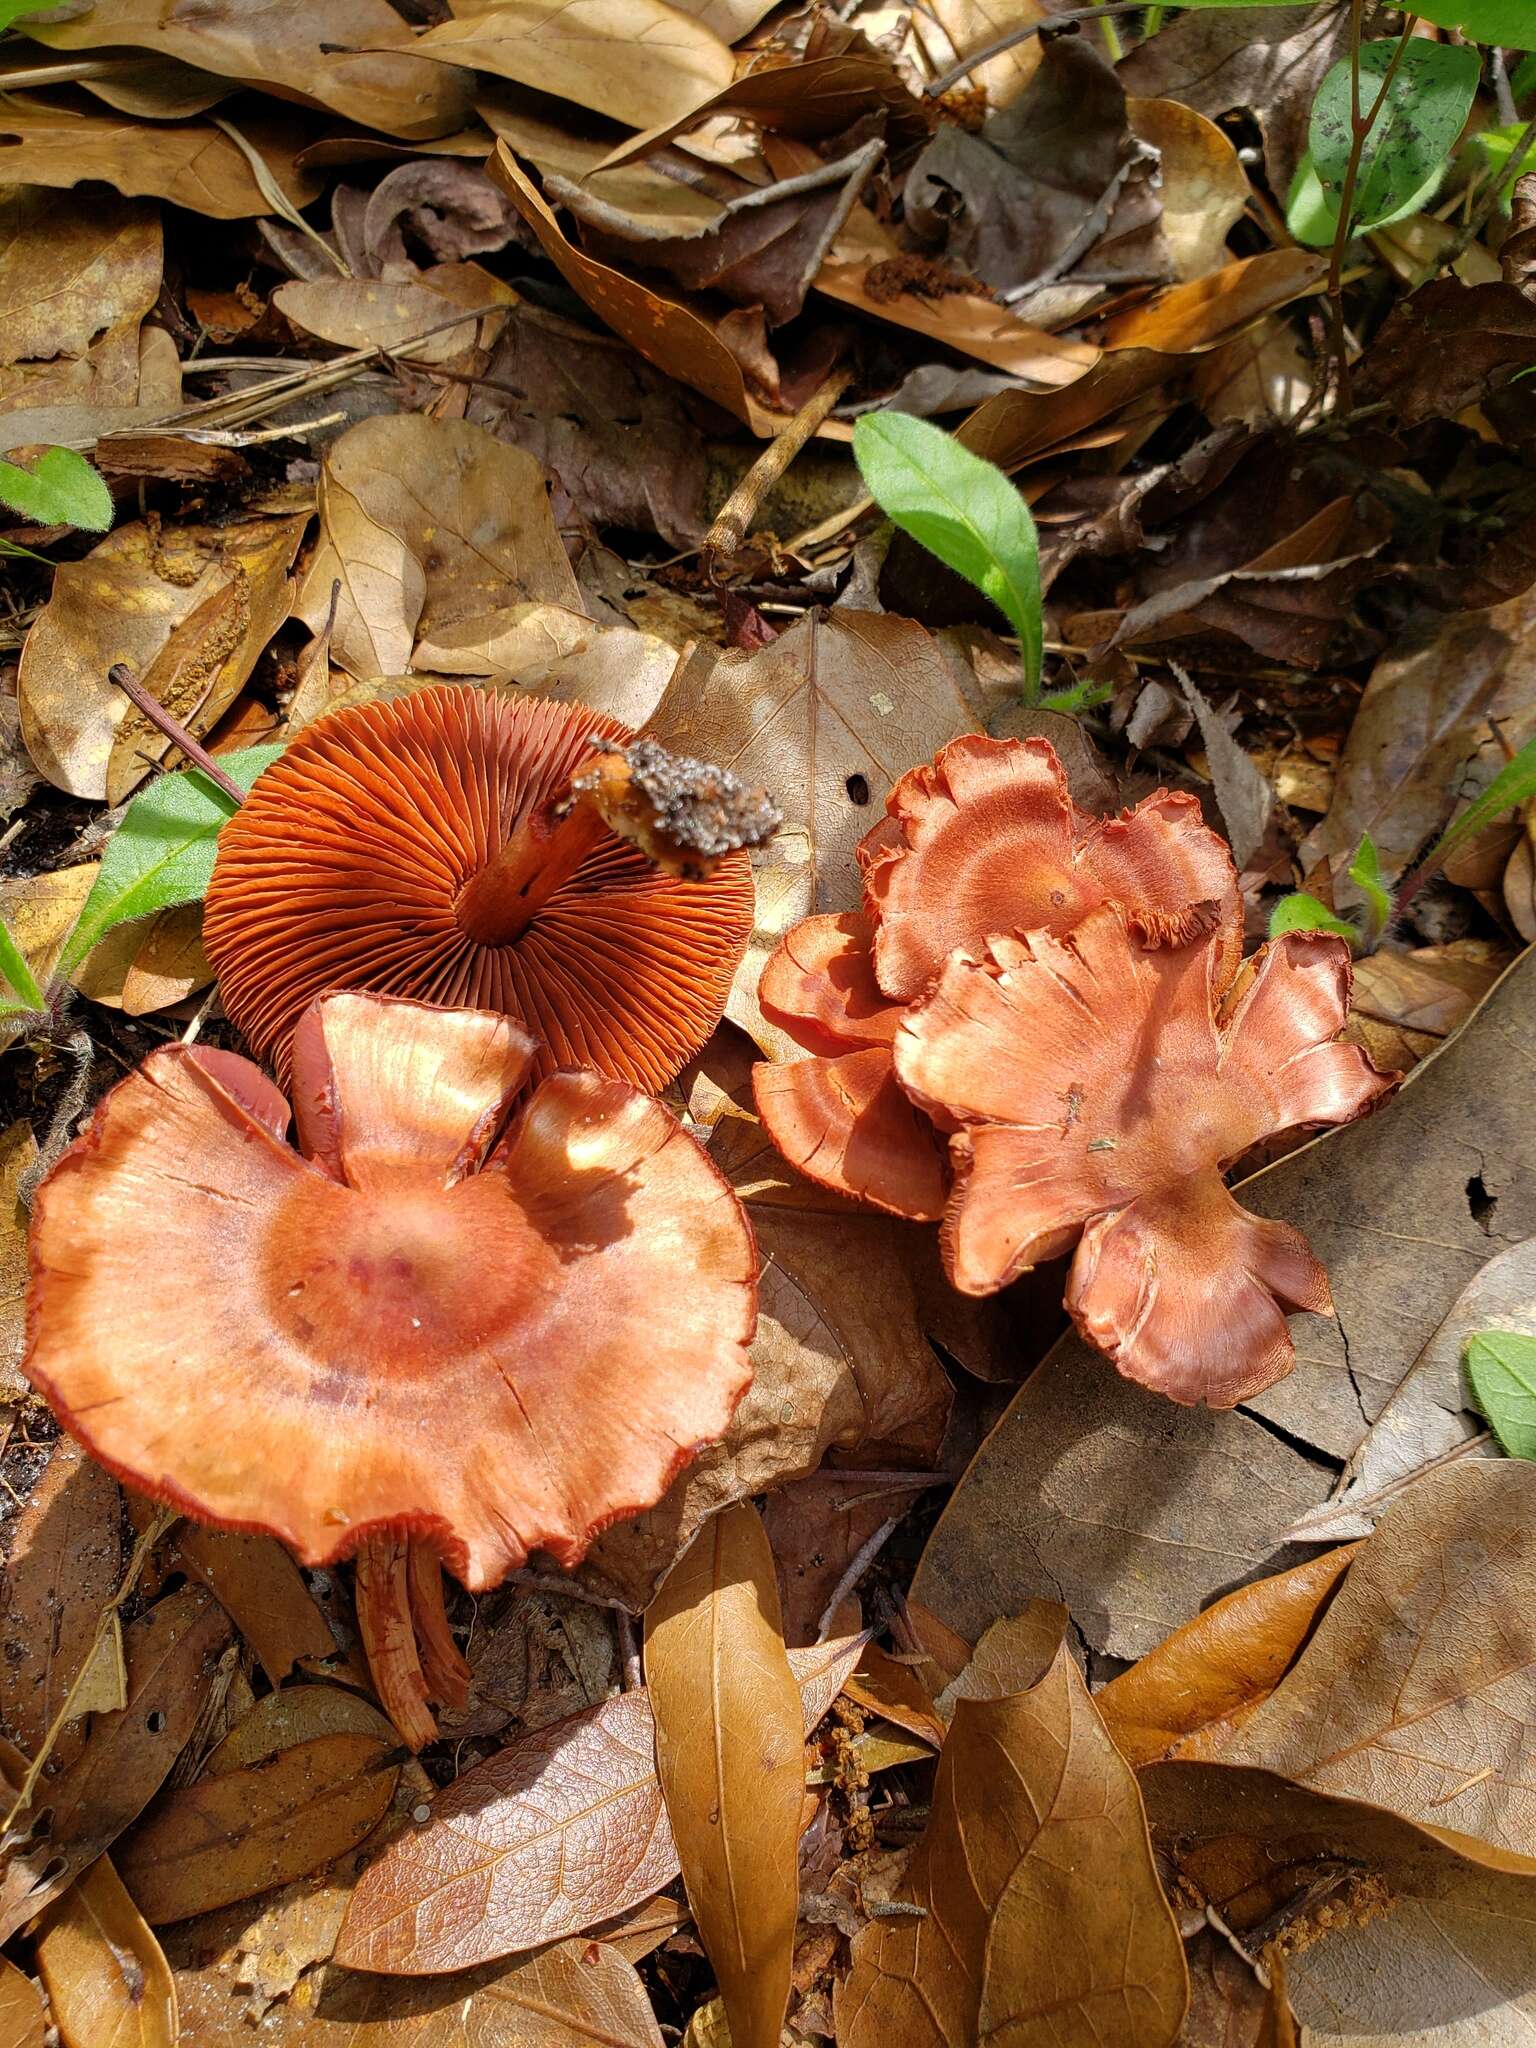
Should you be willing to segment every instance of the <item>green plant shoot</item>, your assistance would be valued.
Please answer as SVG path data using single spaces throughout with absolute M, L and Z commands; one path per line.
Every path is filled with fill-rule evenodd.
M 1465 1362 L 1474 1397 L 1502 1447 L 1511 1455 L 1527 1459 L 1536 1458 L 1536 1336 L 1489 1329 L 1471 1336 L 1466 1347 Z

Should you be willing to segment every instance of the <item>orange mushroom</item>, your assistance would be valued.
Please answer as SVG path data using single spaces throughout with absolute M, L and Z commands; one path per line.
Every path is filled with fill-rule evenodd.
M 943 1213 L 947 1185 L 941 1137 L 902 1091 L 892 1072 L 890 1049 L 906 1005 L 921 995 L 956 946 L 976 947 L 994 933 L 1041 929 L 1063 934 L 1104 901 L 1119 902 L 1150 942 L 1177 945 L 1215 928 L 1219 967 L 1229 980 L 1241 956 L 1242 910 L 1229 849 L 1202 821 L 1195 798 L 1161 790 L 1116 818 L 1090 818 L 1073 805 L 1064 771 L 1050 743 L 966 736 L 896 782 L 887 803 L 888 816 L 861 843 L 865 912 L 807 919 L 791 931 L 765 967 L 758 995 L 763 1012 L 815 1057 L 754 1068 L 758 1111 L 781 1152 L 809 1178 L 898 1215 L 931 1221 Z
M 463 1679 L 443 1617 L 438 1556 L 473 1590 L 493 1585 L 537 1548 L 570 1567 L 605 1525 L 655 1502 L 699 1447 L 721 1435 L 749 1381 L 757 1270 L 751 1232 L 735 1195 L 696 1143 L 658 1103 L 627 1083 L 584 1071 L 545 1079 L 502 1130 L 536 1057 L 532 1039 L 508 1017 L 341 993 L 311 1006 L 293 1036 L 291 1092 L 299 1149 L 285 1143 L 289 1103 L 253 1063 L 225 1051 L 178 1047 L 158 1051 L 112 1091 L 38 1192 L 31 1233 L 26 1372 L 92 1456 L 135 1488 L 214 1525 L 271 1532 L 312 1565 L 360 1550 L 360 1618 L 382 1696 L 413 1743 L 431 1738 L 427 1691 L 448 1698 Z
M 954 1182 L 940 1235 L 947 1273 L 961 1292 L 986 1295 L 1076 1244 L 1066 1301 L 1077 1328 L 1127 1375 L 1182 1402 L 1229 1408 L 1285 1376 L 1295 1361 L 1284 1309 L 1332 1313 L 1327 1274 L 1295 1228 L 1247 1213 L 1225 1187 L 1222 1168 L 1262 1139 L 1301 1125 L 1340 1125 L 1366 1112 L 1394 1086 L 1355 1045 L 1332 1043 L 1347 1018 L 1351 973 L 1348 946 L 1336 937 L 1294 932 L 1262 949 L 1224 1003 L 1227 972 L 1218 931 L 1180 948 L 1150 948 L 1120 909 L 1102 907 L 1062 940 L 1040 930 L 951 954 L 928 994 L 903 1013 L 893 1045 L 896 1074 L 915 1101 L 950 1124 Z
M 228 1013 L 257 1052 L 285 1072 L 292 1029 L 308 1004 L 330 988 L 355 987 L 502 1012 L 520 1019 L 540 1042 L 535 1072 L 585 1066 L 655 1091 L 679 1069 L 716 1026 L 753 923 L 753 884 L 744 851 L 778 823 L 771 806 L 718 769 L 676 759 L 607 718 L 578 706 L 445 686 L 338 712 L 309 726 L 265 773 L 222 832 L 206 909 L 205 940 Z

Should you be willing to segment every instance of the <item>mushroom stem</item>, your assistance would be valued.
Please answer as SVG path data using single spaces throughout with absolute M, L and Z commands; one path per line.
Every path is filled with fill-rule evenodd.
M 563 799 L 542 805 L 519 825 L 493 859 L 462 887 L 455 906 L 459 926 L 472 941 L 487 946 L 506 945 L 518 938 L 546 902 L 573 875 L 608 832 L 609 828 L 593 803 Z
M 468 1706 L 471 1671 L 450 1632 L 444 1601 L 443 1575 L 440 1557 L 432 1544 L 413 1539 L 408 1546 L 407 1571 L 411 1611 L 420 1661 L 429 1697 L 459 1713 Z
M 404 1742 L 415 1752 L 437 1739 L 437 1726 L 428 1704 L 428 1684 L 417 1647 L 406 1540 L 386 1533 L 365 1536 L 355 1556 L 355 1605 L 358 1624 L 375 1692 Z

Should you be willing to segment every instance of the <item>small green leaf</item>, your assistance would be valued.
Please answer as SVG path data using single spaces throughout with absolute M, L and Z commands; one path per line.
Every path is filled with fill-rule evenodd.
M 1381 871 L 1377 850 L 1369 833 L 1364 833 L 1348 872 L 1350 878 L 1365 895 L 1370 913 L 1368 935 L 1372 942 L 1380 936 L 1392 914 L 1392 900 Z
M 1282 898 L 1271 913 L 1268 936 L 1272 940 L 1291 932 L 1304 931 L 1322 931 L 1343 936 L 1354 945 L 1358 944 L 1361 935 L 1355 927 L 1329 910 L 1319 899 L 1307 893 L 1297 892 Z
M 1026 502 L 1004 473 L 927 420 L 899 413 L 882 412 L 863 415 L 854 426 L 854 453 L 864 481 L 883 511 L 924 547 L 982 591 L 1008 618 L 1021 642 L 1026 697 L 1032 702 L 1038 689 L 1042 658 L 1042 612 L 1036 528 Z
M 25 16 L 45 11 L 53 4 L 53 0 L 0 0 L 0 31 L 10 28 L 13 24 Z
M 103 531 L 111 526 L 114 509 L 111 495 L 102 477 L 84 457 L 65 447 L 47 448 L 29 469 L 0 459 L 0 499 L 23 517 L 45 525 L 67 524 L 91 531 Z
M 1536 10 L 1529 0 L 1412 0 L 1412 7 L 1403 7 L 1400 0 L 1390 0 L 1395 12 L 1410 13 L 1436 26 L 1461 29 L 1471 41 L 1517 49 L 1536 49 Z M 1185 4 L 1201 4 L 1201 0 L 1185 0 Z
M 43 1011 L 46 1007 L 46 998 L 9 930 L 0 921 L 0 973 L 19 999 L 23 1011 Z
M 1512 758 L 1482 793 L 1448 829 L 1424 863 L 1425 867 L 1438 864 L 1457 846 L 1508 811 L 1529 801 L 1536 793 L 1536 739 L 1532 739 Z
M 1389 70 L 1397 63 L 1385 98 L 1364 141 L 1354 193 L 1352 227 L 1362 229 L 1380 225 L 1416 202 L 1440 175 L 1471 111 L 1481 72 L 1479 54 L 1468 47 L 1414 40 L 1398 60 L 1398 40 L 1386 39 L 1364 43 L 1359 51 L 1361 113 L 1374 106 Z M 1350 58 L 1334 63 L 1318 87 L 1311 114 L 1308 144 L 1318 179 L 1332 206 L 1338 205 L 1352 149 L 1352 87 Z
M 1310 248 L 1329 248 L 1337 235 L 1338 207 L 1336 198 L 1325 191 L 1319 181 L 1310 151 L 1304 153 L 1292 180 L 1286 206 L 1286 225 L 1295 240 Z M 1424 210 L 1442 181 L 1446 167 L 1438 164 L 1422 186 L 1386 217 L 1369 223 L 1372 228 L 1385 228 Z
M 1467 1372 L 1476 1401 L 1502 1447 L 1509 1455 L 1529 1459 L 1536 1458 L 1536 1336 L 1490 1329 L 1473 1335 L 1468 1341 L 1465 1354 Z
M 59 974 L 68 976 L 109 931 L 121 924 L 170 907 L 202 899 L 212 874 L 218 833 L 235 809 L 230 799 L 196 769 L 163 775 L 132 800 L 109 844 L 78 921 L 59 961 Z M 283 748 L 266 745 L 222 756 L 219 765 L 246 791 Z

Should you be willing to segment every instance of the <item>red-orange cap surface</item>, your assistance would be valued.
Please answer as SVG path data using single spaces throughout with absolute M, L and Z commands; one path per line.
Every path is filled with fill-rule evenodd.
M 960 1127 L 950 1142 L 955 1181 L 941 1236 L 947 1269 L 960 1290 L 983 1295 L 1078 1243 L 1066 1302 L 1080 1329 L 1127 1374 L 1181 1401 L 1230 1407 L 1284 1376 L 1295 1360 L 1283 1308 L 1330 1309 L 1326 1275 L 1297 1231 L 1247 1214 L 1224 1188 L 1221 1168 L 1261 1139 L 1297 1126 L 1341 1124 L 1365 1112 L 1393 1086 L 1356 1046 L 1331 1043 L 1348 1016 L 1349 950 L 1338 938 L 1292 933 L 1264 948 L 1229 1016 L 1220 1011 L 1221 936 L 1217 932 L 1180 948 L 1149 948 L 1118 910 L 1101 908 L 1063 941 L 1039 932 L 950 957 L 928 997 L 905 1012 L 893 1052 L 906 1091 Z
M 1160 791 L 1118 817 L 1094 819 L 1076 811 L 1058 758 L 1049 743 L 966 736 L 896 783 L 883 819 L 860 844 L 867 913 L 809 918 L 791 930 L 767 963 L 758 990 L 763 1014 L 818 1057 L 757 1068 L 753 1080 L 760 1115 L 781 1152 L 808 1177 L 869 1204 L 914 1219 L 933 1219 L 943 1211 L 946 1177 L 930 1122 L 905 1101 L 891 1069 L 888 1050 L 905 1003 L 923 991 L 955 946 L 978 947 L 993 934 L 1037 928 L 1063 934 L 1106 899 L 1122 903 L 1148 939 L 1177 944 L 1215 928 L 1221 986 L 1236 972 L 1242 945 L 1241 906 L 1229 849 L 1202 821 L 1194 798 Z
M 607 833 L 512 942 L 484 945 L 463 928 L 458 900 L 514 833 L 589 764 L 591 738 L 629 739 L 626 727 L 581 707 L 445 685 L 333 714 L 301 732 L 223 829 L 205 916 L 205 941 L 227 1011 L 257 1053 L 285 1071 L 292 1031 L 308 1003 L 333 988 L 359 988 L 502 1012 L 521 1020 L 540 1042 L 534 1071 L 583 1066 L 659 1090 L 718 1024 L 753 922 L 753 882 L 745 853 L 729 854 L 709 880 L 689 881 L 658 873 L 635 847 Z
M 298 1153 L 283 1140 L 288 1107 L 257 1068 L 232 1054 L 177 1047 L 157 1052 L 110 1094 L 40 1190 L 33 1218 L 26 1370 L 73 1434 L 127 1483 L 211 1523 L 274 1533 L 308 1563 L 333 1561 L 380 1527 L 427 1536 L 471 1589 L 492 1585 L 536 1548 L 569 1566 L 604 1526 L 657 1500 L 697 1448 L 721 1435 L 751 1377 L 746 1351 L 755 1325 L 756 1261 L 750 1229 L 734 1194 L 695 1142 L 659 1104 L 623 1081 L 565 1072 L 539 1085 L 499 1141 L 504 1114 L 533 1062 L 533 1042 L 507 1017 L 353 994 L 326 998 L 300 1023 L 293 1060 Z

